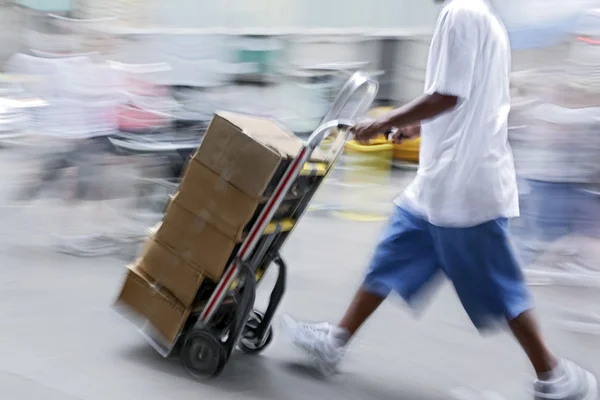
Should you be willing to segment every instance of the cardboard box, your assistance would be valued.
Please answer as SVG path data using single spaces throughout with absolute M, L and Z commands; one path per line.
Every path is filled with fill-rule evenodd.
M 218 112 L 214 117 L 194 158 L 226 181 L 230 183 L 248 196 L 256 200 L 269 195 L 274 188 L 272 181 L 279 180 L 278 176 L 284 172 L 292 159 L 298 154 L 302 147 L 302 142 L 289 131 L 273 120 L 228 112 Z M 312 157 L 313 161 L 324 161 L 321 153 L 315 152 Z
M 162 343 L 166 346 L 172 345 L 176 340 L 190 313 L 190 309 L 185 306 L 167 292 L 156 286 L 152 279 L 137 268 L 137 267 L 133 266 L 128 268 L 128 273 L 121 291 L 116 303 L 117 306 L 127 311 L 143 322 L 148 322 L 153 327 L 155 332 L 164 343 Z
M 179 204 L 229 237 L 239 242 L 243 239 L 250 224 L 256 220 L 268 199 L 264 198 L 256 200 L 249 197 L 227 182 L 196 160 L 192 160 L 189 164 L 179 190 L 171 200 L 169 204 L 176 199 Z M 289 216 L 295 203 L 302 195 L 303 187 L 297 187 L 295 191 L 291 190 L 289 195 L 292 200 L 282 202 L 275 213 L 274 218 L 279 218 Z
M 155 240 L 165 245 L 171 249 L 184 261 L 215 282 L 219 281 L 229 260 L 233 254 L 237 244 L 236 240 L 223 233 L 200 216 L 180 205 L 178 200 L 174 200 L 170 205 L 162 222 L 158 227 L 154 235 Z M 221 210 L 227 210 L 223 206 Z
M 191 160 L 188 166 L 178 192 L 174 197 L 174 201 L 205 221 L 209 223 L 231 238 L 238 240 L 242 238 L 244 229 L 255 213 L 260 201 L 248 196 L 196 160 Z
M 148 275 L 162 287 L 163 287 L 173 294 L 183 305 L 188 306 L 192 305 L 196 297 L 198 290 L 204 281 L 205 277 L 201 269 L 189 264 L 176 252 L 164 245 L 158 242 L 153 238 L 149 238 L 146 243 L 140 257 L 137 262 L 137 268 Z

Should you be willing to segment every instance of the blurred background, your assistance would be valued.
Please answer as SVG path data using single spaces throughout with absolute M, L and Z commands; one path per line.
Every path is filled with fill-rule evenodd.
M 184 399 L 200 393 L 218 398 L 306 398 L 310 396 L 371 399 L 409 398 L 524 399 L 526 363 L 506 337 L 479 343 L 448 287 L 419 326 L 394 303 L 364 332 L 359 364 L 350 367 L 347 377 L 329 384 L 307 380 L 307 372 L 300 367 L 280 368 L 291 355 L 284 344 L 275 343 L 261 360 L 236 363 L 219 384 L 203 386 L 178 376 L 178 368 L 161 364 L 127 324 L 109 310 L 127 263 L 133 260 L 150 227 L 160 220 L 170 195 L 175 192 L 186 161 L 198 146 L 215 110 L 227 110 L 275 118 L 304 139 L 318 126 L 344 81 L 358 69 L 378 78 L 381 86 L 372 116 L 407 102 L 422 93 L 429 42 L 441 5 L 428 0 L 218 0 L 1 0 L 0 5 L 0 206 L 3 294 L 0 309 L 7 325 L 0 335 L 7 349 L 0 363 L 0 385 L 10 388 L 13 398 L 162 398 L 175 392 Z M 503 0 L 497 9 L 509 32 L 512 50 L 510 137 L 517 167 L 522 215 L 512 226 L 514 243 L 539 302 L 553 345 L 599 374 L 600 277 L 600 0 Z M 331 296 L 331 281 L 351 294 L 395 197 L 412 178 L 418 166 L 419 139 L 394 146 L 378 139 L 367 145 L 348 142 L 341 160 L 285 250 L 291 268 L 286 310 L 307 318 L 333 318 L 340 312 L 348 298 Z

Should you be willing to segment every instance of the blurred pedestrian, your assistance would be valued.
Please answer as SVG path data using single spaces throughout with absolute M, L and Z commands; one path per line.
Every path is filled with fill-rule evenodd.
M 357 124 L 353 130 L 358 139 L 364 140 L 396 127 L 395 140 L 400 140 L 405 133 L 405 127 L 420 123 L 421 155 L 417 177 L 396 201 L 397 208 L 377 248 L 363 282 L 338 325 L 301 323 L 285 316 L 284 326 L 293 343 L 308 354 L 322 371 L 333 372 L 342 359 L 347 345 L 356 332 L 392 291 L 398 292 L 410 305 L 435 276 L 442 272 L 451 280 L 466 312 L 475 326 L 481 330 L 494 327 L 498 321 L 506 322 L 521 345 L 536 371 L 535 398 L 541 400 L 552 399 L 597 400 L 597 382 L 593 375 L 572 362 L 556 358 L 544 340 L 533 314 L 533 302 L 510 244 L 507 227 L 508 219 L 519 216 L 517 184 L 512 153 L 507 137 L 507 119 L 510 107 L 510 47 L 505 29 L 488 0 L 450 0 L 439 17 L 431 45 L 427 69 L 425 93 L 414 101 L 373 121 Z M 415 129 L 411 127 L 409 135 L 415 135 Z
M 519 165 L 518 174 L 524 180 L 528 190 L 527 200 L 530 205 L 526 218 L 530 219 L 532 229 L 524 239 L 532 244 L 527 247 L 537 253 L 546 250 L 551 244 L 571 235 L 593 235 L 598 223 L 598 210 L 596 197 L 590 189 L 599 180 L 600 164 L 597 160 L 600 153 L 600 98 L 589 90 L 562 83 L 554 88 L 550 97 L 530 109 L 530 122 L 527 130 L 522 160 Z M 571 256 L 575 254 L 575 249 L 563 248 L 558 247 L 558 252 Z M 525 259 L 531 258 L 524 254 Z

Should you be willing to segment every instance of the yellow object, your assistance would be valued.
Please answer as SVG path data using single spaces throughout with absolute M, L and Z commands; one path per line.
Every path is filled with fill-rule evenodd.
M 300 173 L 301 176 L 324 176 L 327 172 L 328 167 L 326 163 L 305 163 Z
M 367 116 L 371 118 L 376 118 L 393 110 L 394 110 L 394 107 L 389 106 L 385 106 L 383 107 L 375 107 L 370 110 L 367 112 Z
M 345 148 L 345 154 L 374 154 L 393 150 L 393 145 L 384 138 L 379 139 L 375 138 L 367 144 L 361 144 L 353 140 L 346 143 Z
M 407 140 L 400 144 L 394 144 L 393 157 L 396 160 L 417 163 L 419 162 L 420 138 L 414 138 L 416 139 Z
M 274 233 L 279 226 L 281 228 L 281 232 L 287 232 L 291 231 L 295 224 L 295 221 L 291 219 L 282 219 L 284 220 L 274 221 L 270 222 L 265 229 L 262 235 L 266 235 Z
M 386 220 L 387 216 L 377 213 L 369 213 L 355 212 L 343 210 L 339 210 L 332 213 L 340 218 L 347 220 L 361 222 L 378 222 Z
M 393 158 L 396 160 L 414 163 L 418 163 L 419 159 L 420 141 L 419 136 L 418 138 L 407 140 L 400 144 L 393 144 Z M 393 107 L 377 107 L 370 110 L 366 115 L 372 118 L 376 118 L 394 109 Z M 383 134 L 369 141 L 368 145 L 376 145 L 387 141 Z M 350 147 L 354 147 L 351 145 L 344 150 L 348 151 Z M 354 140 L 349 143 L 356 143 Z

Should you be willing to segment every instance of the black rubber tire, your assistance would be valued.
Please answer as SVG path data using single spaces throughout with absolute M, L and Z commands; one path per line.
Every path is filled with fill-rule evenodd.
M 183 366 L 189 374 L 196 378 L 207 378 L 214 377 L 220 374 L 227 362 L 228 358 L 224 346 L 215 333 L 207 329 L 195 329 L 187 333 L 182 346 L 180 354 L 180 360 Z
M 250 355 L 255 355 L 260 353 L 273 341 L 273 330 L 271 326 L 269 326 L 265 339 L 262 343 L 258 343 L 258 339 L 255 335 L 255 332 L 265 316 L 259 311 L 253 309 L 249 316 L 249 317 L 237 346 L 243 353 Z

